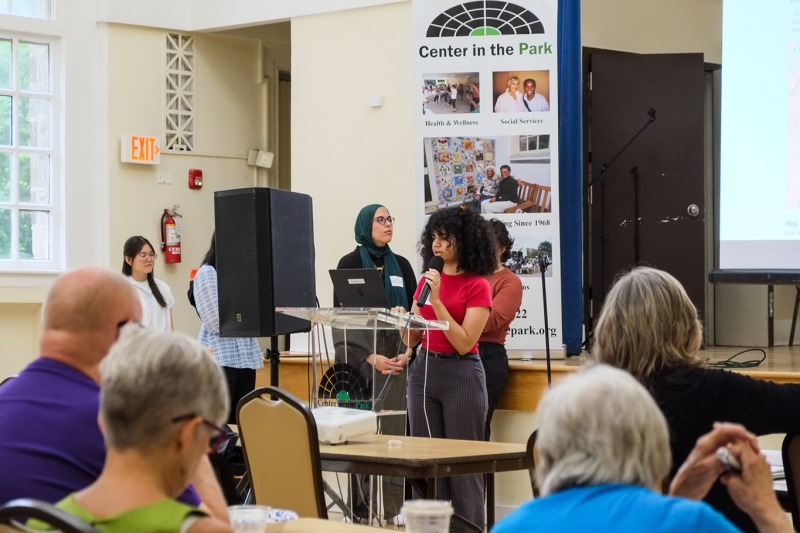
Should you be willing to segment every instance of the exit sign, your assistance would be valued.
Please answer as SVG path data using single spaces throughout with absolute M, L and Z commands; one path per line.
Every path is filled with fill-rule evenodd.
M 160 163 L 160 148 L 158 145 L 158 138 L 151 136 L 129 135 L 121 135 L 121 163 L 147 164 L 154 165 Z

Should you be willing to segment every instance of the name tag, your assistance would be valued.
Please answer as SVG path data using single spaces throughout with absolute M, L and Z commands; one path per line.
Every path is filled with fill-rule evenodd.
M 404 287 L 403 278 L 400 276 L 390 276 L 390 281 L 392 286 L 395 287 Z

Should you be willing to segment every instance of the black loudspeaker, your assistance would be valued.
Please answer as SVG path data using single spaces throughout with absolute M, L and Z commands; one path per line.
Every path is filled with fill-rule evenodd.
M 276 307 L 316 307 L 315 274 L 315 258 L 312 216 L 312 200 L 308 195 L 271 188 L 247 188 L 215 192 L 216 258 L 217 263 L 220 333 L 222 337 L 269 337 L 310 330 L 310 322 L 275 312 Z

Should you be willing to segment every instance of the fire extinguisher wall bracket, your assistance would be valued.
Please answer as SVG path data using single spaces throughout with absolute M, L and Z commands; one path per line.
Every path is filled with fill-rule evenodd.
M 174 210 L 164 209 L 161 220 L 161 249 L 164 254 L 165 262 L 169 264 L 181 263 L 181 246 L 176 224 Z

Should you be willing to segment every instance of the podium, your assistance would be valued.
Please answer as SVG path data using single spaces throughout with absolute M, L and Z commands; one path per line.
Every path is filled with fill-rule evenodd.
M 404 436 L 406 432 L 406 370 L 397 376 L 380 374 L 365 360 L 369 354 L 380 354 L 391 358 L 397 355 L 401 342 L 399 329 L 414 330 L 448 330 L 450 325 L 444 321 L 428 321 L 418 316 L 380 308 L 317 308 L 277 307 L 276 312 L 311 321 L 310 341 L 313 385 L 310 404 L 314 408 L 320 406 L 322 401 L 327 405 L 374 411 L 377 416 L 379 434 Z M 404 499 L 403 479 L 384 475 L 376 487 L 372 475 L 350 475 L 348 503 L 326 488 L 326 492 L 351 520 L 356 515 L 372 520 L 382 508 L 386 516 L 400 514 Z M 317 372 L 325 326 L 330 327 L 337 362 L 325 370 L 321 382 Z M 368 401 L 362 394 L 353 394 L 356 390 L 363 391 L 370 388 Z
M 348 332 L 371 332 L 371 353 L 380 353 L 377 343 L 380 331 L 396 331 L 402 328 L 409 330 L 448 330 L 450 325 L 445 321 L 426 320 L 416 315 L 398 312 L 382 308 L 357 308 L 277 307 L 276 312 L 311 321 L 311 355 L 313 388 L 311 402 L 311 407 L 319 407 L 319 389 L 318 362 L 321 356 L 320 349 L 320 334 L 324 335 L 318 326 L 328 326 L 335 332 L 339 329 L 346 347 Z M 374 389 L 371 394 L 371 400 L 375 400 Z M 351 407 L 364 407 L 356 404 Z M 373 384 L 375 378 L 373 369 Z

